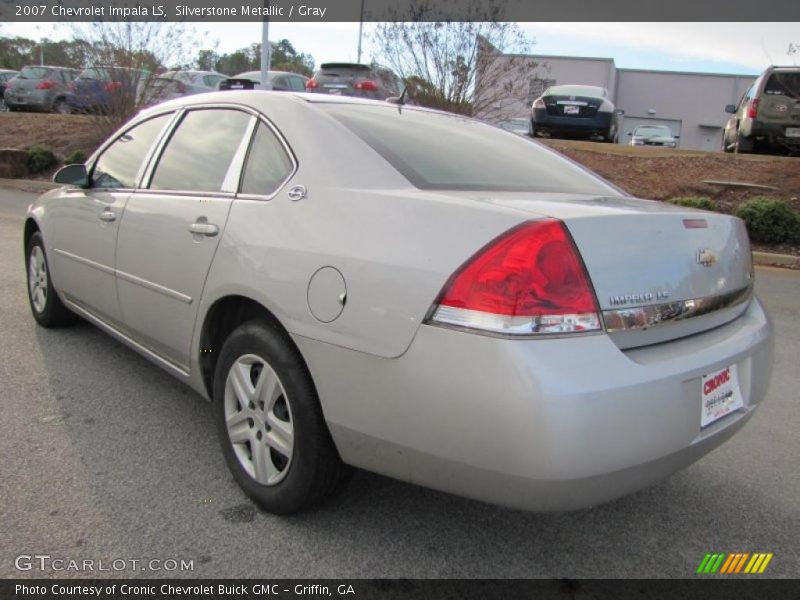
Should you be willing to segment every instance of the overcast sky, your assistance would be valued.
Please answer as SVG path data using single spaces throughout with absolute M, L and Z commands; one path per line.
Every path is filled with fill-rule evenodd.
M 539 54 L 614 58 L 618 67 L 669 70 L 756 74 L 770 64 L 800 64 L 800 54 L 788 57 L 787 50 L 791 42 L 800 46 L 800 23 L 519 23 L 534 40 L 533 53 Z M 271 23 L 270 39 L 288 38 L 298 50 L 312 55 L 318 64 L 328 61 L 355 61 L 358 41 L 358 23 Z M 200 33 L 222 52 L 229 52 L 261 40 L 261 23 L 204 23 L 195 25 Z M 0 35 L 59 38 L 71 36 L 68 28 L 54 24 L 0 23 Z M 366 23 L 363 61 L 371 59 L 371 51 L 368 35 L 372 25 Z

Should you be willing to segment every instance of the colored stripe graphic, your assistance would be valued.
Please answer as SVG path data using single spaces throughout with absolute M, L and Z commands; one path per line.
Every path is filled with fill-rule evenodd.
M 713 574 L 717 573 L 724 574 L 751 574 L 764 573 L 767 566 L 774 556 L 774 553 L 743 553 L 706 553 L 701 562 L 697 568 L 696 573 L 709 574 Z
M 703 559 L 697 569 L 696 573 L 703 573 L 705 572 L 705 568 L 709 561 L 712 555 L 710 553 L 706 553 Z

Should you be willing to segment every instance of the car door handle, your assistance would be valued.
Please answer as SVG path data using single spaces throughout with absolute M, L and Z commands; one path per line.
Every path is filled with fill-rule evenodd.
M 117 216 L 112 210 L 106 209 L 99 215 L 99 219 L 105 222 L 112 222 L 116 220 Z
M 196 222 L 191 224 L 190 223 L 188 230 L 193 234 L 204 235 L 210 237 L 216 236 L 219 232 L 219 228 L 216 225 L 204 222 Z

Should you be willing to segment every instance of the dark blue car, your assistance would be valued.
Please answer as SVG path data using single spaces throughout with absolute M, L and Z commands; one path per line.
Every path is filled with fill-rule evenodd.
M 105 113 L 132 110 L 141 104 L 143 95 L 150 73 L 144 70 L 119 67 L 100 67 L 86 68 L 71 85 L 66 99 L 71 112 Z

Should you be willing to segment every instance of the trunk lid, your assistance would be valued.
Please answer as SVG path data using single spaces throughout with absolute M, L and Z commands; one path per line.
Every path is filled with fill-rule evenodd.
M 661 342 L 706 330 L 733 319 L 745 310 L 752 286 L 752 258 L 746 230 L 742 221 L 730 216 L 672 206 L 663 203 L 625 198 L 558 198 L 554 195 L 525 198 L 510 194 L 505 197 L 491 199 L 492 203 L 562 220 L 569 230 L 581 255 L 594 288 L 608 331 L 622 348 Z
M 543 98 L 545 105 L 547 114 L 553 116 L 582 117 L 589 118 L 595 116 L 602 103 L 601 99 L 585 96 L 549 95 Z

